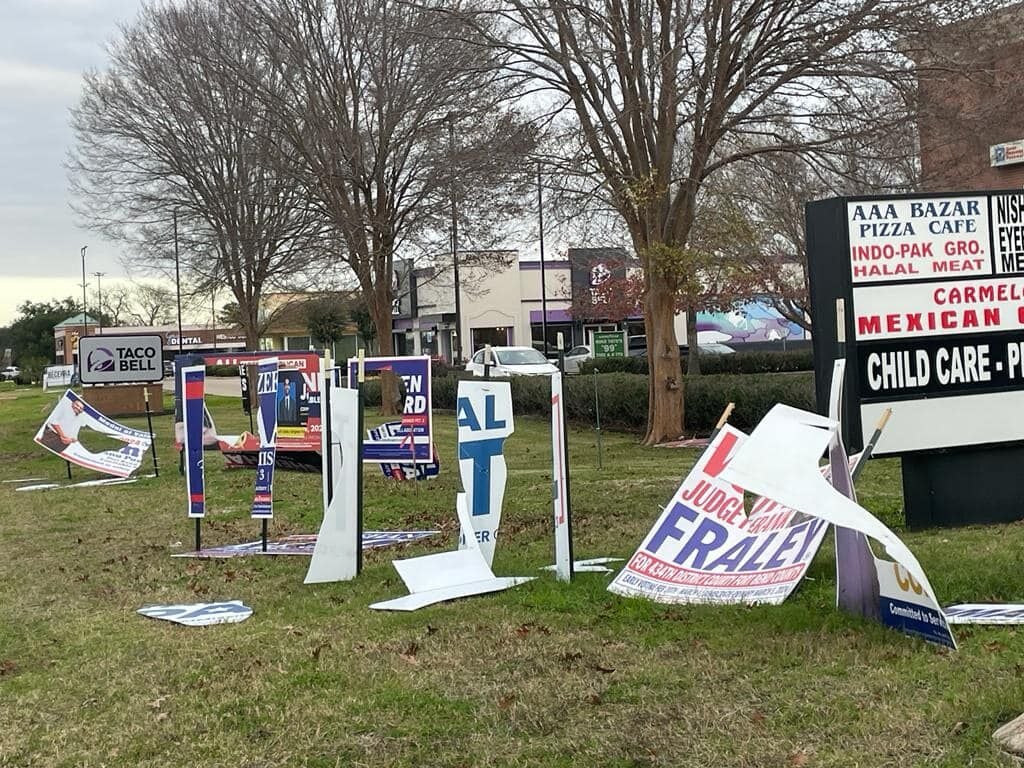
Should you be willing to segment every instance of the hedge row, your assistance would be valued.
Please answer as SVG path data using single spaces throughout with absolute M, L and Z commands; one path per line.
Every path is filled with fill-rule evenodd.
M 711 431 L 729 401 L 737 404 L 729 423 L 743 430 L 751 430 L 773 405 L 783 403 L 807 410 L 815 410 L 813 374 L 808 373 L 741 375 L 706 375 L 685 379 L 685 421 L 687 434 L 706 434 Z M 648 376 L 625 373 L 602 373 L 597 376 L 597 388 L 603 427 L 641 433 L 646 427 L 648 403 Z M 550 384 L 547 377 L 511 377 L 513 403 L 516 414 L 546 415 L 550 413 Z M 575 376 L 564 379 L 567 419 L 586 426 L 595 424 L 594 376 Z M 454 410 L 458 383 L 461 375 L 433 377 L 433 405 L 435 409 Z M 380 382 L 372 380 L 366 383 L 365 393 L 367 405 L 380 406 Z
M 786 351 L 747 351 L 724 355 L 705 354 L 700 356 L 700 368 L 702 374 L 747 374 L 792 372 L 813 370 L 813 352 L 809 349 Z M 596 370 L 602 373 L 621 372 L 640 374 L 647 374 L 649 370 L 647 357 L 623 357 L 584 361 L 580 365 L 580 373 L 591 374 Z

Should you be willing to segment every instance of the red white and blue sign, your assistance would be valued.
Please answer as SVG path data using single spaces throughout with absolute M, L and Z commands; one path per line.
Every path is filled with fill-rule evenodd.
M 416 463 L 410 460 L 403 462 L 381 462 L 379 466 L 384 476 L 391 479 L 400 480 L 419 480 L 435 478 L 439 476 L 440 470 L 439 458 L 435 447 L 432 452 L 433 458 L 430 463 Z M 378 427 L 367 430 L 367 439 L 364 443 L 364 450 L 367 445 L 384 443 L 392 445 L 399 445 L 406 433 L 400 421 L 386 422 Z M 408 442 L 404 446 L 408 451 Z
M 193 518 L 202 518 L 205 514 L 205 489 L 203 443 L 205 382 L 205 365 L 185 367 L 181 369 L 184 393 L 183 403 L 184 441 L 184 467 L 188 497 L 188 517 Z
M 363 359 L 366 375 L 390 370 L 400 378 L 404 392 L 401 427 L 397 442 L 364 442 L 363 462 L 372 463 L 412 462 L 428 464 L 433 462 L 431 376 L 431 359 L 426 356 L 380 357 Z M 348 362 L 349 387 L 356 387 L 359 362 L 357 358 L 350 358 Z
M 251 514 L 252 518 L 273 518 L 273 478 L 276 453 L 276 437 L 278 421 L 279 400 L 278 361 L 275 357 L 258 361 L 256 367 L 256 386 L 258 405 L 258 411 L 256 420 L 259 442 L 258 459 L 255 480 L 255 488 Z

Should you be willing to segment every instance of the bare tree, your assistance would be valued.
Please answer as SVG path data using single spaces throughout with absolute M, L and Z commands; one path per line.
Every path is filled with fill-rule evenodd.
M 767 154 L 729 169 L 730 183 L 749 217 L 750 237 L 743 269 L 751 294 L 762 297 L 786 320 L 811 331 L 810 306 L 805 231 L 805 203 L 810 200 L 847 195 L 876 195 L 913 191 L 919 184 L 919 169 L 915 156 L 906 154 L 906 147 L 914 145 L 916 130 L 911 121 L 884 131 L 838 140 L 830 148 L 825 162 L 813 154 Z
M 257 0 L 238 11 L 250 20 L 250 38 L 259 40 L 275 64 L 275 76 L 288 86 L 279 92 L 260 89 L 260 94 L 283 123 L 283 138 L 302 163 L 296 170 L 310 200 L 340 234 L 340 259 L 350 265 L 375 328 L 381 354 L 392 353 L 392 313 L 396 254 L 432 253 L 435 265 L 448 250 L 449 221 L 455 219 L 461 243 L 487 247 L 488 234 L 519 207 L 518 191 L 532 180 L 521 172 L 523 161 L 534 148 L 534 132 L 507 102 L 510 90 L 499 62 L 474 28 L 439 12 L 432 3 L 412 4 L 395 0 Z
M 264 324 L 259 301 L 266 288 L 291 286 L 310 274 L 310 256 L 317 251 L 325 230 L 322 219 L 312 214 L 289 166 L 296 161 L 283 148 L 276 117 L 237 74 L 242 70 L 268 94 L 284 87 L 279 76 L 242 30 L 230 25 L 238 19 L 213 0 L 188 0 L 182 3 L 158 2 L 145 6 L 135 24 L 123 29 L 111 48 L 109 69 L 86 74 L 83 96 L 71 119 L 78 144 L 67 165 L 79 210 L 88 225 L 109 236 L 133 243 L 136 263 L 168 275 L 178 254 L 192 293 L 219 284 L 227 287 L 239 308 L 239 316 L 249 347 L 255 349 Z
M 644 269 L 644 312 L 651 368 L 647 444 L 677 437 L 683 426 L 683 387 L 673 317 L 680 288 L 693 281 L 703 254 L 692 242 L 702 191 L 714 174 L 734 163 L 772 152 L 819 152 L 824 163 L 835 139 L 902 124 L 909 118 L 905 109 L 885 109 L 901 100 L 873 98 L 880 91 L 912 92 L 914 72 L 903 52 L 919 25 L 956 17 L 980 6 L 974 3 L 799 0 L 634 0 L 493 0 L 476 18 L 502 21 L 501 34 L 489 35 L 493 45 L 512 58 L 512 71 L 531 77 L 536 89 L 548 92 L 553 112 L 567 106 L 580 137 L 575 164 L 596 180 L 591 193 L 621 217 Z

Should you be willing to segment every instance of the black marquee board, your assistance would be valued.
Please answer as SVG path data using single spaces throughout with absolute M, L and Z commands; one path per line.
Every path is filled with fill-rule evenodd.
M 875 450 L 875 456 L 901 456 L 907 524 L 915 527 L 1024 519 L 1024 190 L 1002 190 L 873 197 L 834 198 L 806 204 L 808 271 L 811 295 L 817 403 L 821 409 L 827 403 L 833 359 L 847 359 L 843 421 L 845 437 L 852 450 L 860 450 L 885 407 L 894 412 Z

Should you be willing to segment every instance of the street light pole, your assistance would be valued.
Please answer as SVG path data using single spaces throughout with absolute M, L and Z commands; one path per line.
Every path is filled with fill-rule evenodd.
M 542 314 L 542 330 L 545 358 L 548 354 L 547 312 L 546 293 L 545 264 L 544 229 L 541 164 L 538 160 L 537 171 L 537 193 L 540 261 Z
M 98 332 L 102 335 L 102 297 L 101 278 L 107 273 L 99 272 L 93 272 L 93 276 L 97 277 L 98 295 L 98 306 L 97 311 L 98 315 L 97 319 L 98 325 Z
M 82 279 L 83 301 L 82 307 L 83 325 L 82 336 L 87 335 L 87 303 L 86 290 L 87 286 L 86 275 L 86 253 L 88 246 L 86 245 L 81 248 L 80 252 L 82 265 Z
M 173 227 L 175 266 L 176 284 L 177 316 L 178 338 L 178 351 L 180 355 L 183 351 L 182 330 L 181 301 L 180 270 L 178 238 L 178 220 L 177 209 L 173 209 Z
M 455 188 L 454 141 L 454 114 L 450 113 L 448 117 L 449 127 L 449 163 L 451 175 L 451 249 L 452 253 L 455 303 L 456 346 L 454 352 L 454 363 L 459 364 L 462 360 L 463 339 L 462 338 L 460 284 L 458 254 L 457 202 Z

